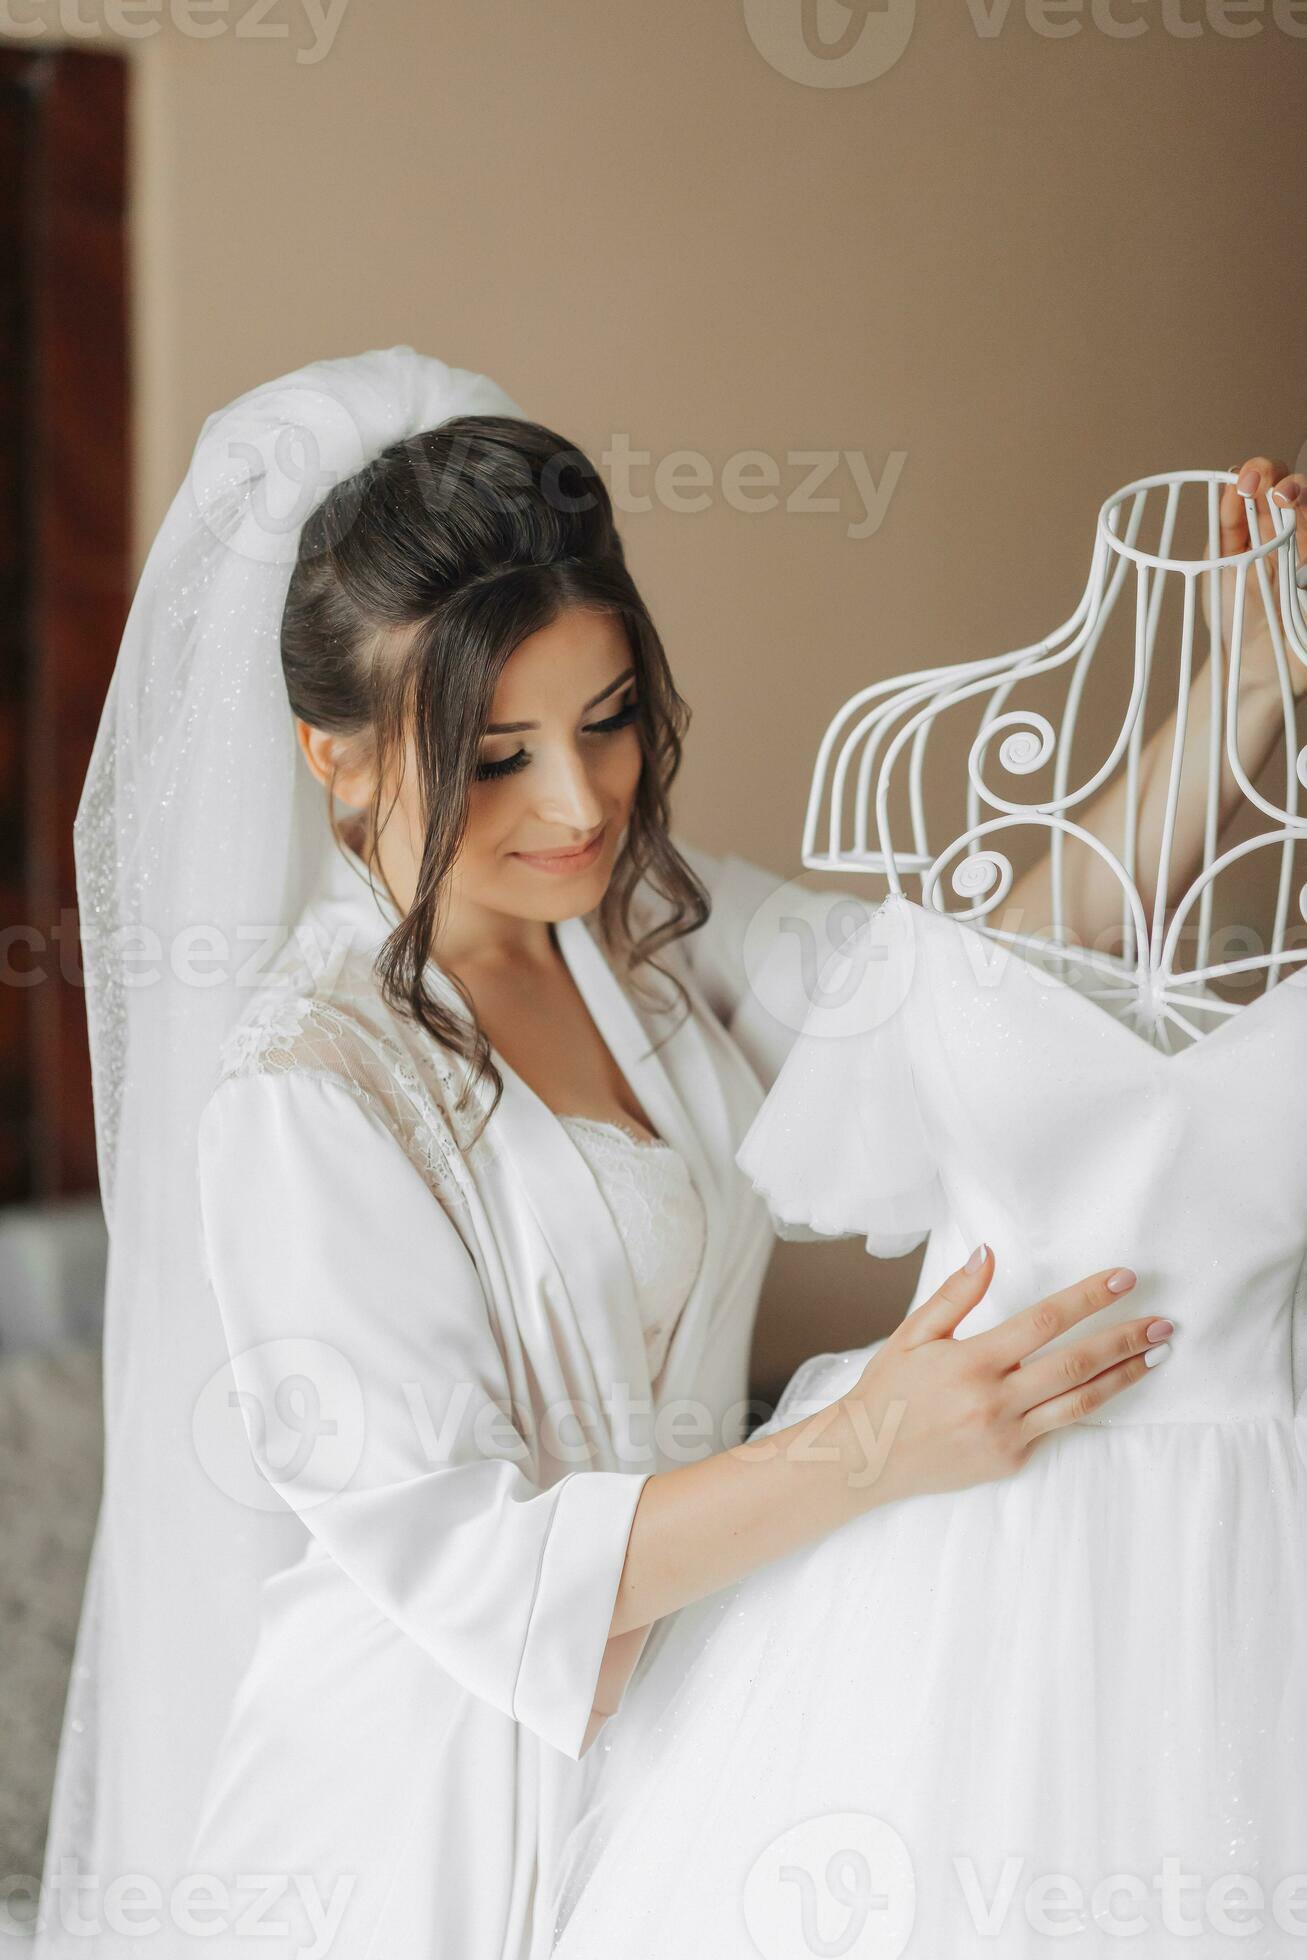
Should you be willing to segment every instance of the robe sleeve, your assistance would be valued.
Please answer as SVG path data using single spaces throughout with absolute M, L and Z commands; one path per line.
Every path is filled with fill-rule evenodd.
M 609 1638 L 609 1628 L 636 1504 L 648 1473 L 576 1468 L 542 1485 L 512 1412 L 508 1377 L 477 1268 L 454 1223 L 382 1119 L 343 1084 L 301 1071 L 235 1076 L 220 1083 L 201 1112 L 197 1173 L 208 1266 L 255 1462 L 262 1475 L 373 1604 L 463 1686 L 577 1761 L 619 1703 L 648 1629 Z
M 812 891 L 735 854 L 716 855 L 673 835 L 674 846 L 709 891 L 713 910 L 704 925 L 676 942 L 714 1012 L 742 1050 L 764 1087 L 770 1089 L 808 1013 L 816 974 L 857 925 L 870 917 L 879 902 L 869 882 L 866 890 L 851 887 Z

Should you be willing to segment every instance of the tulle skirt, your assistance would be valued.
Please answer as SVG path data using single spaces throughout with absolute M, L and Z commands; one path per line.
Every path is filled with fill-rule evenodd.
M 1017 1473 L 974 1489 L 921 1496 L 878 1509 L 662 1623 L 603 1738 L 591 1804 L 571 1836 L 546 1912 L 557 1960 L 801 1960 L 836 1954 L 858 1960 L 1027 1960 L 1027 1956 L 1307 1956 L 1307 1436 L 1301 1423 L 1264 1421 L 1075 1424 L 1041 1439 Z M 871 1349 L 810 1374 L 803 1411 L 781 1403 L 770 1430 L 847 1388 Z

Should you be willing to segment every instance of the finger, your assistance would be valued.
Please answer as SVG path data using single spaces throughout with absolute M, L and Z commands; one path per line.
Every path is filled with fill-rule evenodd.
M 1160 1357 L 1168 1351 L 1167 1343 L 1163 1343 L 1115 1364 L 1101 1374 L 1061 1395 L 1040 1404 L 1021 1419 L 1019 1431 L 1022 1441 L 1029 1442 L 1048 1432 L 1080 1421 L 1150 1371 L 1150 1355 Z
M 1107 1268 L 1069 1287 L 1053 1293 L 1004 1321 L 1001 1325 L 976 1338 L 986 1343 L 986 1358 L 1001 1366 L 1015 1367 L 1026 1357 L 1084 1318 L 1119 1300 L 1135 1284 L 1136 1276 L 1129 1268 Z
M 1016 1409 L 1022 1414 L 1100 1375 L 1107 1368 L 1165 1343 L 1174 1329 L 1172 1322 L 1150 1316 L 1131 1320 L 1093 1334 L 1047 1355 L 1039 1355 L 1013 1370 L 1008 1380 Z
M 970 1256 L 968 1264 L 954 1271 L 936 1291 L 905 1317 L 896 1331 L 903 1346 L 912 1347 L 929 1340 L 950 1336 L 964 1317 L 982 1299 L 994 1272 L 994 1256 L 991 1248 L 983 1242 Z
M 1245 498 L 1261 496 L 1264 501 L 1268 485 L 1284 472 L 1283 466 L 1277 468 L 1268 457 L 1258 455 L 1248 458 L 1235 472 L 1236 481 L 1223 489 L 1218 509 L 1221 538 L 1221 556 L 1239 554 L 1247 550 L 1252 542 Z
M 1300 567 L 1307 563 L 1307 473 L 1289 473 L 1278 479 L 1271 490 L 1272 501 L 1282 508 L 1289 508 L 1295 511 L 1295 534 L 1297 561 Z
M 1240 552 L 1250 547 L 1254 542 L 1247 520 L 1246 498 L 1251 498 L 1256 510 L 1259 536 L 1256 542 L 1263 542 L 1275 532 L 1275 527 L 1268 501 L 1271 488 L 1278 480 L 1288 474 L 1288 464 L 1282 461 L 1259 455 L 1251 458 L 1243 465 L 1233 491 L 1243 513 L 1242 542 L 1228 548 Z
M 1257 542 L 1262 543 L 1277 536 L 1279 528 L 1277 514 L 1270 501 L 1272 488 L 1279 481 L 1289 476 L 1289 467 L 1286 461 L 1272 458 L 1262 471 L 1256 498 L 1259 536 Z M 1273 580 L 1276 568 L 1273 556 L 1266 568 Z
M 1218 517 L 1220 533 L 1220 557 L 1240 554 L 1247 549 L 1250 541 L 1246 508 L 1240 486 L 1254 494 L 1260 483 L 1262 459 L 1250 458 L 1234 469 L 1235 481 L 1223 487 L 1218 506 Z

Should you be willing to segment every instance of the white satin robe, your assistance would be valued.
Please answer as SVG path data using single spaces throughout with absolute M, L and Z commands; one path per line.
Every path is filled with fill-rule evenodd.
M 264 1582 L 256 1647 L 228 1714 L 187 1868 L 221 1874 L 307 1874 L 318 1905 L 307 1912 L 286 1884 L 267 1911 L 294 1930 L 258 1952 L 323 1952 L 338 1960 L 524 1960 L 532 1944 L 533 1900 L 584 1796 L 589 1746 L 618 1706 L 649 1629 L 607 1639 L 633 1513 L 647 1474 L 728 1446 L 744 1435 L 748 1360 L 760 1285 L 775 1237 L 767 1210 L 733 1158 L 803 1018 L 801 1001 L 777 1019 L 745 978 L 744 930 L 781 879 L 736 857 L 715 857 L 676 840 L 714 897 L 711 921 L 658 956 L 687 982 L 694 1012 L 654 1054 L 649 1041 L 677 1017 L 653 1017 L 622 988 L 583 918 L 561 922 L 557 941 L 598 1028 L 654 1129 L 684 1154 L 708 1215 L 700 1274 L 676 1328 L 653 1409 L 688 1403 L 683 1428 L 661 1434 L 602 1405 L 615 1383 L 653 1399 L 625 1251 L 591 1172 L 550 1109 L 498 1056 L 505 1094 L 489 1128 L 496 1147 L 466 1153 L 473 1200 L 458 1227 L 374 1109 L 315 1073 L 262 1073 L 220 1083 L 203 1115 L 199 1171 L 209 1270 L 240 1385 L 266 1408 L 275 1390 L 261 1374 L 260 1343 L 311 1338 L 345 1356 L 360 1387 L 364 1443 L 348 1483 L 278 1488 L 303 1521 L 302 1555 Z M 317 926 L 376 949 L 390 927 L 384 911 L 337 854 L 312 907 Z M 544 1411 L 571 1397 L 598 1414 L 590 1460 L 567 1463 L 539 1444 Z M 432 1435 L 452 1406 L 464 1410 L 455 1442 L 433 1452 Z M 391 1035 L 409 1054 L 430 1037 L 392 1015 Z M 801 898 L 819 933 L 835 893 Z M 415 1421 L 402 1385 L 417 1386 L 428 1426 Z

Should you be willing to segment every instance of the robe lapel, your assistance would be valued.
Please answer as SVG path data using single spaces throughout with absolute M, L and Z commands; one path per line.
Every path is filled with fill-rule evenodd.
M 651 1395 L 647 1359 L 629 1263 L 613 1217 L 586 1161 L 557 1117 L 495 1049 L 491 1053 L 503 1080 L 503 1094 L 492 1122 L 501 1154 L 536 1219 L 541 1238 L 554 1259 L 585 1349 L 593 1358 L 593 1392 L 597 1407 L 614 1382 L 628 1383 L 631 1397 L 639 1404 Z
M 701 1341 L 724 1289 L 722 1266 L 731 1229 L 735 1145 L 721 1080 L 724 1058 L 710 1049 L 698 1018 L 710 1011 L 696 997 L 694 1016 L 681 1022 L 659 1053 L 651 1045 L 666 1033 L 659 1023 L 648 1026 L 615 974 L 586 916 L 564 918 L 555 928 L 560 951 L 599 1032 L 657 1133 L 681 1152 L 705 1207 L 706 1243 L 698 1275 L 674 1331 L 661 1378 L 660 1396 L 692 1390 Z M 636 1403 L 653 1399 L 645 1347 L 626 1249 L 589 1165 L 553 1112 L 495 1049 L 494 1059 L 505 1086 L 494 1120 L 500 1154 L 538 1224 L 541 1237 L 555 1259 L 575 1323 L 593 1363 L 593 1388 L 600 1400 L 614 1383 L 627 1383 Z M 327 884 L 365 944 L 381 940 L 397 918 L 387 899 L 372 897 L 362 860 L 352 850 L 353 872 L 334 851 Z M 457 1015 L 466 1012 L 447 975 L 432 961 L 428 980 Z
M 697 1277 L 674 1330 L 661 1377 L 661 1394 L 679 1383 L 721 1292 L 720 1271 L 729 1222 L 729 1192 L 723 1180 L 737 1175 L 733 1161 L 734 1148 L 723 1104 L 719 1060 L 708 1052 L 696 1015 L 680 1021 L 675 1033 L 655 1052 L 652 1045 L 666 1030 L 648 1026 L 614 973 L 603 950 L 583 916 L 559 921 L 556 932 L 560 949 L 603 1039 L 659 1134 L 682 1153 L 705 1210 L 705 1247 Z M 692 1364 L 685 1379 L 694 1380 Z

